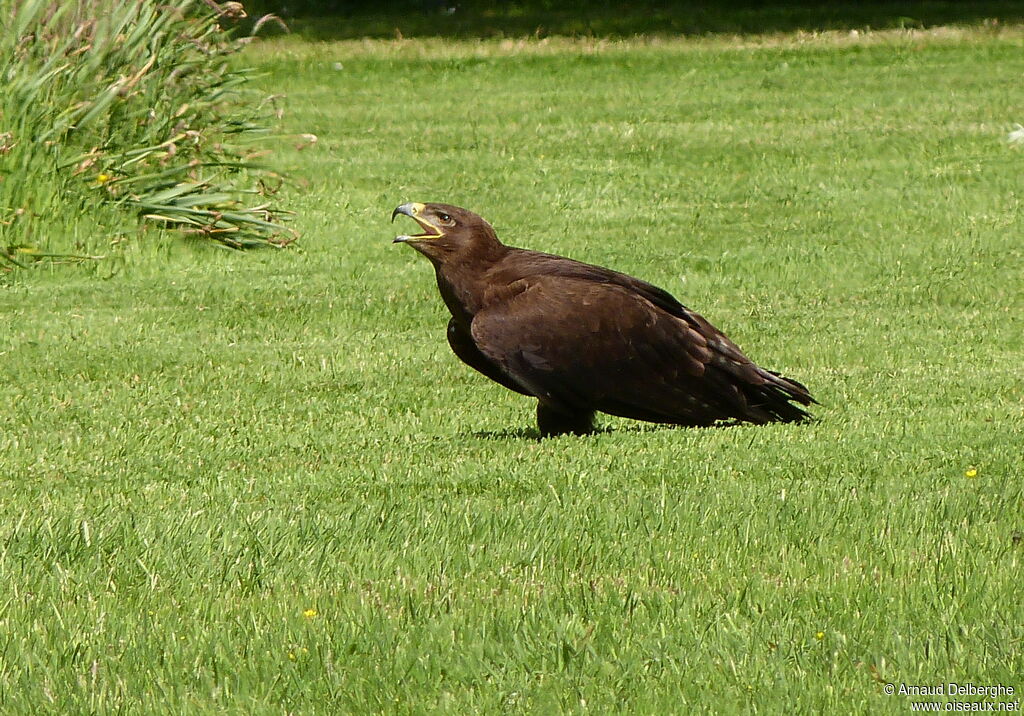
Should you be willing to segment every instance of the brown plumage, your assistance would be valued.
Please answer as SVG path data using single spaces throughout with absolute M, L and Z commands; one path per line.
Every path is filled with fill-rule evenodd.
M 470 211 L 452 205 L 409 203 L 396 208 L 391 218 L 404 213 L 423 227 L 423 234 L 398 236 L 395 241 L 409 244 L 433 263 L 440 293 L 452 316 L 448 326 L 448 341 L 460 360 L 510 390 L 538 398 L 537 419 L 542 436 L 592 432 L 594 411 L 645 421 L 701 427 L 723 420 L 760 423 L 800 421 L 810 416 L 794 403 L 808 405 L 815 402 L 804 385 L 755 365 L 721 332 L 662 289 L 619 272 L 557 256 L 504 246 L 489 223 Z

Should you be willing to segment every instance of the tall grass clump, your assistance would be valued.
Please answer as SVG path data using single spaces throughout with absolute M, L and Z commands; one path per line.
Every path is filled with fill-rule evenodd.
M 0 95 L 0 260 L 9 268 L 43 257 L 94 258 L 105 246 L 158 227 L 207 238 L 231 247 L 287 243 L 293 236 L 281 226 L 269 199 L 277 176 L 257 161 L 266 149 L 260 143 L 274 119 L 273 101 L 246 88 L 248 73 L 231 65 L 230 56 L 242 46 L 221 26 L 244 14 L 241 4 L 180 0 L 167 4 L 149 0 L 0 0 L 0 67 L 5 89 Z

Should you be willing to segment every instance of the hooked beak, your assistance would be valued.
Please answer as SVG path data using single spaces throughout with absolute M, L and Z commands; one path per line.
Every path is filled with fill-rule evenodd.
M 444 234 L 441 228 L 433 223 L 424 215 L 425 205 L 418 202 L 410 202 L 398 206 L 392 213 L 392 223 L 399 214 L 406 215 L 414 220 L 424 229 L 424 233 L 413 235 L 399 235 L 393 239 L 393 243 L 414 242 L 441 238 Z

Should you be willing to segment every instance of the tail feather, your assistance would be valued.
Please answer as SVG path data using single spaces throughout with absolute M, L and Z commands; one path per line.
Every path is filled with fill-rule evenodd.
M 759 372 L 764 381 L 760 384 L 746 383 L 742 386 L 742 392 L 753 415 L 762 418 L 756 422 L 800 422 L 812 418 L 810 414 L 794 403 L 809 405 L 817 403 L 804 385 L 797 381 L 785 377 L 776 372 L 758 368 Z

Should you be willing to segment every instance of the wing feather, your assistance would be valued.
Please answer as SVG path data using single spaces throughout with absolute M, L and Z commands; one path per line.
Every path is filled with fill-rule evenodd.
M 468 365 L 492 380 L 513 391 L 526 395 L 531 395 L 511 377 L 504 372 L 498 365 L 484 355 L 477 347 L 468 331 L 453 317 L 449 322 L 447 330 L 447 337 L 451 348 L 458 358 Z

